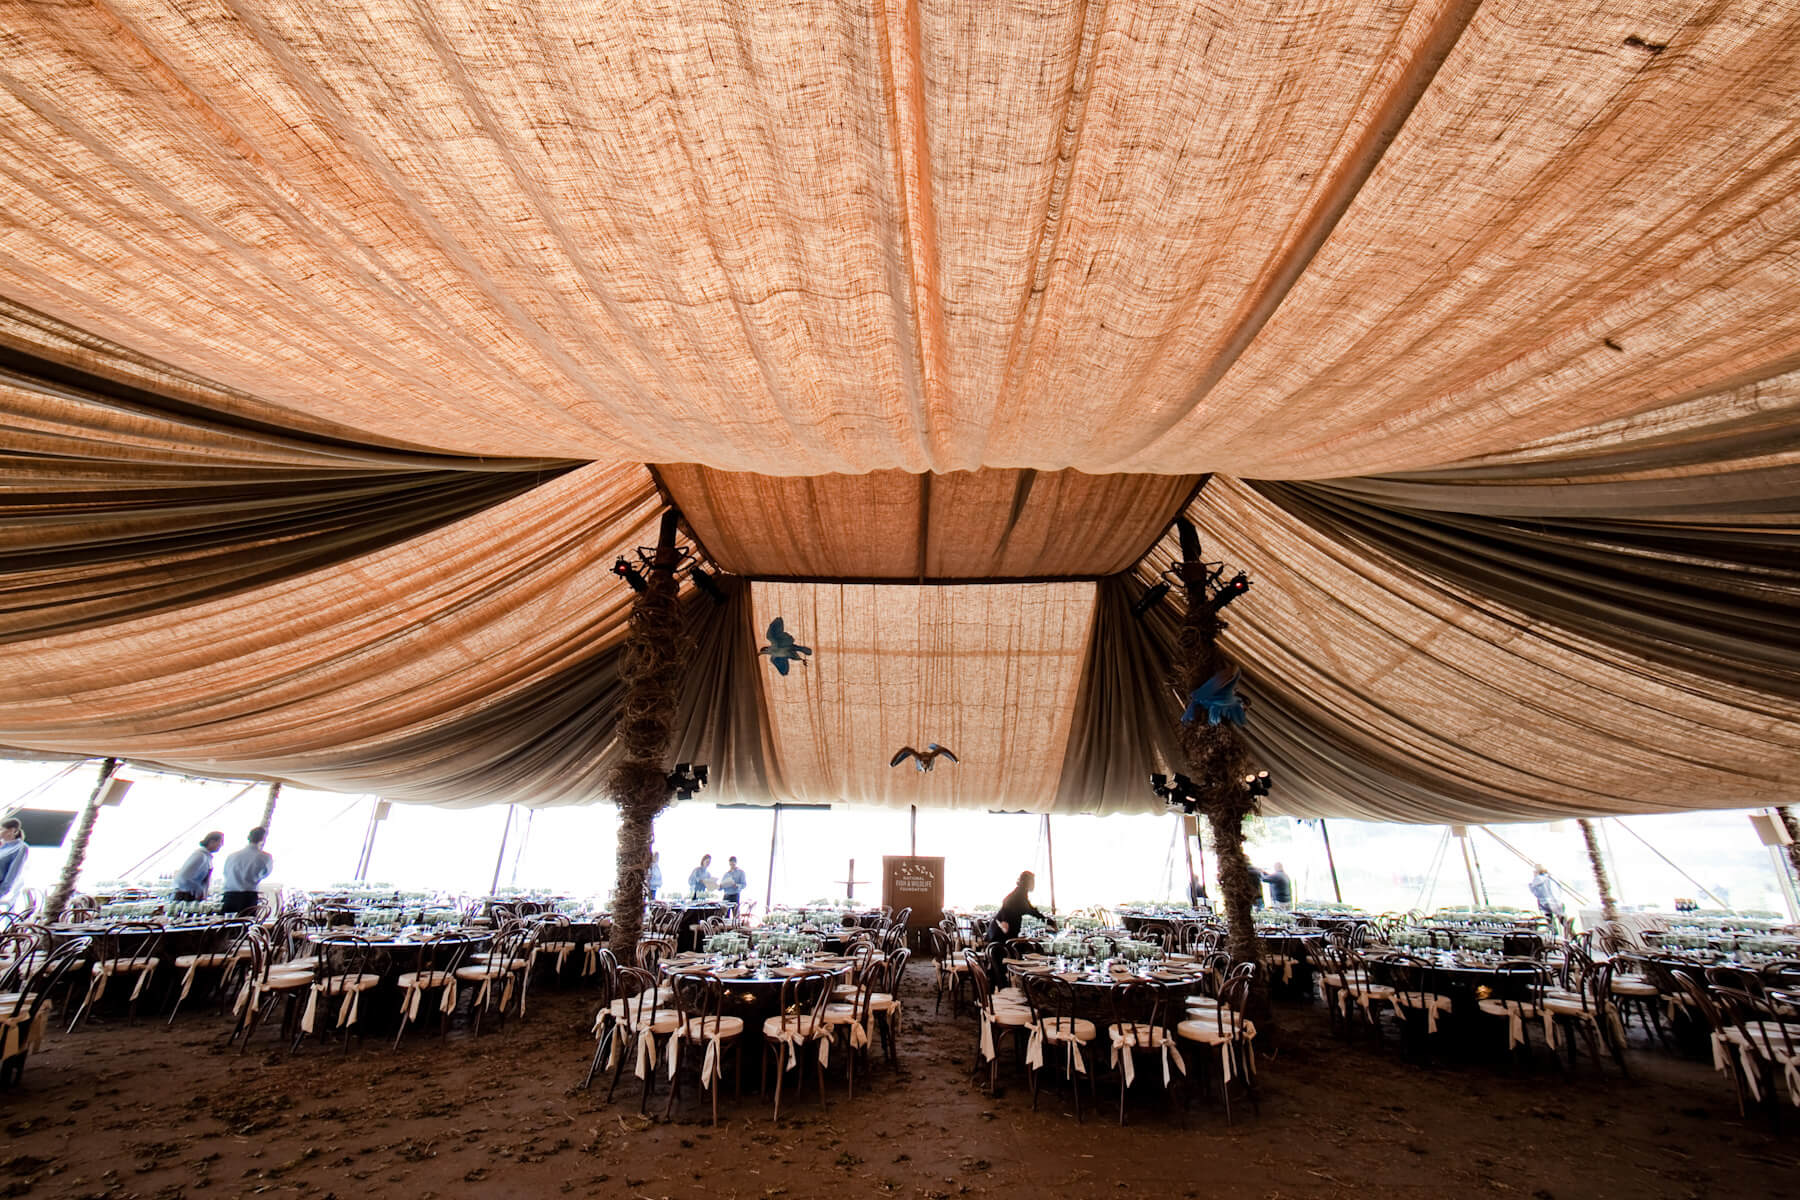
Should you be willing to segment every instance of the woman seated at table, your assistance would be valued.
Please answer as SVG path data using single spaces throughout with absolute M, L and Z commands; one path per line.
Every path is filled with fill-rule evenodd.
M 1042 919 L 1053 933 L 1057 929 L 1056 923 L 1032 905 L 1028 894 L 1035 888 L 1035 875 L 1029 869 L 1019 875 L 1016 888 L 1006 896 L 986 929 L 986 941 L 989 947 L 990 975 L 995 980 L 1003 979 L 1003 962 L 1007 940 L 1021 935 L 1023 916 L 1030 915 Z

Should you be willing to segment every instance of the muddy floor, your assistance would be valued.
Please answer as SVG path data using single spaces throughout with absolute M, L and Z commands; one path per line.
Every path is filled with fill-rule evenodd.
M 727 1081 L 718 1128 L 697 1098 L 663 1121 L 661 1085 L 646 1119 L 626 1085 L 613 1103 L 576 1088 L 591 1052 L 591 1001 L 579 993 L 534 989 L 530 1019 L 480 1035 L 414 1036 L 396 1054 L 384 1039 L 287 1055 L 268 1032 L 243 1056 L 223 1044 L 228 1025 L 208 1011 L 127 1027 L 120 1019 L 50 1039 L 17 1088 L 0 1095 L 0 1197 L 368 1196 L 587 1195 L 630 1197 L 1060 1196 L 1423 1197 L 1497 1195 L 1535 1198 L 1800 1197 L 1800 1110 L 1774 1136 L 1765 1115 L 1740 1120 L 1728 1079 L 1634 1037 L 1630 1080 L 1585 1062 L 1566 1075 L 1545 1059 L 1526 1069 L 1476 1061 L 1418 1066 L 1387 1047 L 1334 1040 L 1319 1005 L 1281 1004 L 1282 1047 L 1261 1060 L 1261 1115 L 1240 1104 L 1229 1127 L 1217 1100 L 1197 1096 L 1187 1112 L 1140 1084 L 1120 1129 L 1114 1077 L 1100 1079 L 1100 1109 L 1078 1125 L 1065 1090 L 1046 1091 L 1033 1114 L 1029 1091 L 1016 1076 L 993 1098 L 969 1083 L 975 1041 L 971 1019 L 933 1014 L 930 967 L 913 967 L 899 1069 L 878 1066 L 849 1101 L 837 1066 L 823 1108 L 812 1086 L 774 1122 L 748 1055 L 744 1097 L 732 1100 Z

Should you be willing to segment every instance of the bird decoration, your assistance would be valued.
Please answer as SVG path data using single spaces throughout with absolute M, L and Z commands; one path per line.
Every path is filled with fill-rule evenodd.
M 1220 671 L 1192 692 L 1182 718 L 1183 724 L 1191 724 L 1204 714 L 1210 726 L 1226 721 L 1242 726 L 1247 722 L 1243 700 L 1235 695 L 1234 689 L 1239 673 Z
M 812 648 L 796 644 L 795 637 L 785 631 L 783 618 L 777 617 L 769 624 L 766 635 L 770 644 L 759 649 L 758 654 L 767 656 L 779 674 L 787 676 L 791 664 L 803 668 L 808 664 L 804 656 L 813 654 Z
M 942 757 L 955 764 L 959 761 L 956 755 L 948 749 L 936 743 L 930 743 L 925 751 L 921 752 L 910 746 L 904 746 L 894 755 L 890 762 L 890 767 L 896 767 L 908 757 L 916 759 L 917 770 L 921 772 L 933 772 L 937 758 Z
M 647 590 L 647 582 L 643 574 L 622 555 L 617 558 L 611 572 L 628 583 L 634 592 L 642 593 Z

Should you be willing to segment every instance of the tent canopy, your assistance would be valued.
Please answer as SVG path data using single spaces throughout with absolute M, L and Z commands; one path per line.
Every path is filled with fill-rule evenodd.
M 1800 781 L 1800 98 L 1800 33 L 1786 4 L 1592 0 L 1010 5 L 897 0 L 599 6 L 114 2 L 4 6 L 0 145 L 0 743 L 38 752 L 126 754 L 205 773 L 262 775 L 442 804 L 594 802 L 610 760 L 629 589 L 608 570 L 675 503 L 693 544 L 730 578 L 721 604 L 695 591 L 680 754 L 713 762 L 719 798 L 1113 811 L 1155 808 L 1144 774 L 1172 756 L 1174 600 L 1137 618 L 1130 606 L 1171 560 L 1177 512 L 1199 525 L 1206 550 L 1257 581 L 1227 615 L 1276 812 L 1465 821 L 1775 803 Z M 754 658 L 761 629 L 778 614 L 817 651 L 811 669 L 780 678 Z M 934 740 L 962 758 L 929 774 L 887 767 L 893 749 Z

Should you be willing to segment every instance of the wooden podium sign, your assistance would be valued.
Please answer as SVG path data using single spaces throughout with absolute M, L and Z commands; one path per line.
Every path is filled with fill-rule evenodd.
M 908 929 L 934 928 L 942 919 L 944 906 L 944 858 L 921 856 L 883 856 L 883 903 L 896 911 L 904 907 L 911 907 L 912 911 L 907 924 Z

